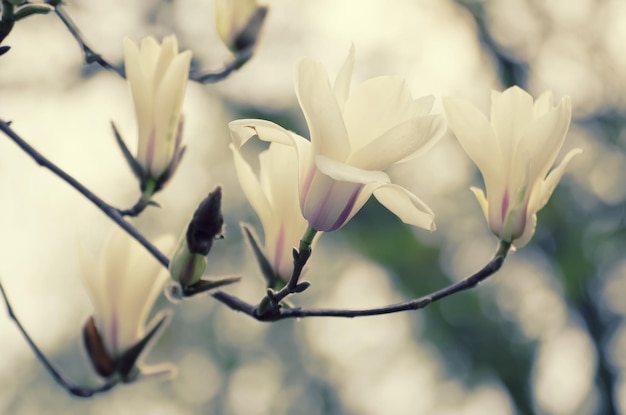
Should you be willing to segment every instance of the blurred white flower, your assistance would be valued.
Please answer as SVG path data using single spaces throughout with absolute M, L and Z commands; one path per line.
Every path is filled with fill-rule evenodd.
M 571 119 L 571 105 L 569 97 L 564 97 L 555 108 L 552 93 L 547 91 L 533 103 L 533 98 L 521 88 L 514 86 L 502 92 L 492 91 L 491 123 L 487 117 L 467 101 L 453 98 L 444 98 L 443 103 L 450 127 L 465 150 L 480 170 L 485 184 L 487 197 L 482 189 L 472 188 L 493 233 L 505 242 L 513 242 L 518 248 L 527 244 L 534 234 L 536 225 L 536 213 L 546 204 L 572 158 L 583 151 L 577 148 L 568 152 L 558 166 L 549 172 L 563 144 Z
M 134 171 L 136 175 L 141 174 L 142 190 L 148 180 L 156 181 L 157 191 L 175 171 L 183 151 L 181 147 L 183 122 L 181 111 L 192 55 L 191 50 L 179 53 L 176 36 L 165 37 L 161 45 L 152 37 L 143 38 L 140 48 L 128 38 L 124 39 L 125 71 L 134 102 L 138 131 L 138 146 L 135 158 L 142 172 Z
M 235 147 L 231 145 L 234 156 L 234 163 L 242 189 L 249 202 L 259 217 L 265 234 L 264 255 L 271 266 L 273 273 L 283 281 L 288 281 L 293 271 L 293 248 L 298 246 L 299 242 L 307 228 L 307 222 L 301 214 L 298 198 L 298 185 L 297 154 L 293 147 L 275 143 L 271 143 L 269 149 L 259 155 L 259 178 L 255 175 L 250 166 Z
M 146 325 L 147 318 L 167 278 L 160 265 L 143 246 L 129 236 L 120 228 L 116 227 L 108 240 L 98 263 L 81 247 L 79 251 L 84 285 L 93 306 L 93 314 L 85 326 L 83 338 L 88 355 L 98 374 L 106 378 L 117 375 L 124 381 L 132 381 L 138 374 L 137 365 L 140 361 L 140 357 L 150 349 L 150 345 L 159 337 L 169 322 L 169 310 L 163 310 L 156 315 L 150 324 Z M 159 374 L 172 371 L 168 366 L 158 369 Z M 158 245 L 164 246 L 166 240 L 159 240 Z M 145 374 L 155 370 L 140 370 Z
M 356 87 L 353 93 L 349 93 L 354 61 L 354 48 L 351 49 L 347 59 L 340 71 L 333 88 L 322 65 L 305 58 L 297 67 L 295 78 L 295 89 L 309 128 L 311 141 L 270 122 L 262 120 L 237 120 L 229 124 L 234 143 L 239 146 L 256 134 L 260 139 L 295 146 L 298 154 L 299 176 L 299 199 L 302 212 L 312 228 L 318 231 L 331 231 L 339 229 L 355 215 L 372 194 L 385 206 L 406 223 L 431 230 L 435 230 L 434 215 L 425 203 L 403 187 L 392 184 L 383 170 L 394 164 L 412 159 L 430 149 L 445 132 L 445 123 L 441 116 L 429 114 L 433 103 L 432 95 L 413 100 L 406 82 L 401 78 L 385 76 L 371 79 Z
M 228 48 L 235 53 L 247 50 L 255 45 L 257 38 L 266 16 L 267 12 L 267 6 L 260 6 L 256 0 L 215 0 L 215 16 L 217 33 Z

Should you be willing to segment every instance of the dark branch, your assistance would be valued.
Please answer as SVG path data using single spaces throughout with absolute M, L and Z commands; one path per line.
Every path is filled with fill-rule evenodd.
M 57 166 L 41 154 L 21 138 L 10 128 L 9 124 L 0 119 L 0 130 L 15 142 L 21 149 L 35 160 L 39 165 L 48 169 L 75 189 L 96 206 L 112 220 L 121 227 L 147 249 L 163 266 L 167 268 L 170 260 L 153 245 L 133 226 L 123 218 L 119 211 L 101 199 L 75 179 Z
M 124 68 L 111 64 L 89 46 L 79 29 L 60 4 L 55 6 L 55 13 L 60 19 L 82 49 L 85 64 L 89 64 L 96 63 L 106 69 L 114 71 L 123 78 L 125 78 L 125 72 Z M 216 83 L 226 78 L 233 72 L 239 69 L 249 61 L 253 53 L 253 48 L 248 48 L 236 54 L 232 62 L 228 63 L 221 69 L 215 71 L 205 72 L 198 71 L 190 73 L 189 79 L 202 84 L 207 84 Z
M 24 328 L 15 314 L 1 282 L 0 283 L 0 291 L 6 306 L 9 317 L 13 320 L 37 358 L 55 381 L 69 393 L 74 396 L 83 398 L 87 398 L 99 393 L 105 392 L 111 389 L 117 384 L 117 380 L 110 380 L 100 386 L 92 387 L 78 385 L 72 382 L 62 375 L 50 361 L 45 356 L 31 338 Z
M 246 314 L 260 321 L 276 321 L 291 318 L 318 317 L 340 317 L 349 318 L 390 314 L 406 311 L 422 309 L 435 302 L 452 295 L 473 288 L 498 271 L 502 266 L 509 248 L 510 244 L 502 243 L 498 252 L 490 262 L 477 272 L 462 280 L 432 293 L 410 301 L 381 307 L 357 310 L 331 309 L 312 309 L 308 310 L 299 308 L 267 308 L 263 313 L 259 313 L 259 306 L 253 306 L 237 298 L 223 292 L 217 292 L 212 294 L 214 298 L 236 311 Z

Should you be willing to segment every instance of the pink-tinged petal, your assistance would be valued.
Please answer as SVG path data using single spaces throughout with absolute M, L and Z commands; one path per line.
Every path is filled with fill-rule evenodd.
M 259 217 L 264 229 L 268 229 L 272 224 L 272 211 L 270 203 L 250 165 L 245 161 L 239 152 L 232 144 L 230 147 L 233 153 L 235 169 L 243 192 L 251 206 Z
M 567 132 L 569 128 L 571 117 L 571 103 L 568 97 L 564 97 L 557 108 L 547 113 L 535 121 L 528 127 L 524 140 L 524 144 L 532 161 L 532 170 L 530 173 L 530 178 L 531 182 L 544 178 L 553 164 L 563 144 Z
M 436 229 L 434 218 L 434 214 L 428 206 L 415 195 L 399 185 L 391 184 L 384 184 L 376 188 L 373 192 L 378 201 L 405 223 L 411 225 L 432 231 Z
M 304 198 L 302 205 L 302 212 L 311 227 L 315 230 L 325 232 L 337 230 L 343 226 L 351 216 L 360 192 L 364 185 L 360 183 L 354 183 L 341 181 L 337 181 L 317 170 L 312 179 L 307 193 Z
M 446 127 L 442 117 L 438 115 L 431 115 L 413 118 L 396 125 L 361 149 L 352 154 L 347 162 L 356 167 L 369 170 L 383 170 L 395 163 L 409 160 L 432 147 L 444 134 Z
M 325 71 L 321 64 L 304 58 L 298 66 L 295 77 L 295 85 L 297 97 L 305 117 L 309 130 L 314 153 L 327 156 L 340 161 L 345 160 L 350 152 L 350 145 L 346 129 L 340 108 Z
M 352 44 L 349 53 L 336 78 L 333 90 L 340 109 L 342 112 L 346 101 L 349 95 L 354 64 L 355 56 L 355 51 L 354 44 Z
M 434 104 L 435 99 L 433 95 L 427 95 L 429 96 L 424 96 L 416 99 L 412 102 L 411 106 L 411 110 L 410 112 L 413 117 L 418 116 L 424 116 L 429 115 L 431 111 Z
M 413 100 L 405 80 L 397 77 L 378 77 L 366 81 L 358 86 L 346 102 L 344 110 L 345 123 L 349 136 L 352 152 L 357 151 L 368 144 L 394 126 L 406 120 L 411 117 Z
M 485 115 L 468 102 L 464 100 L 446 97 L 442 100 L 449 126 L 466 152 L 478 167 L 487 182 L 491 178 L 501 176 L 502 156 L 499 143 L 490 124 Z M 500 180 L 506 180 L 502 176 Z

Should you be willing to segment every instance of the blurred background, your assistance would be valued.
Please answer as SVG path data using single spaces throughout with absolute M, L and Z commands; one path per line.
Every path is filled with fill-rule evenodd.
M 175 318 L 146 361 L 171 361 L 180 368 L 176 379 L 130 384 L 86 401 L 70 397 L 49 377 L 0 305 L 0 414 L 226 414 L 230 415 L 405 414 L 535 414 L 574 415 L 626 413 L 626 234 L 625 230 L 626 124 L 626 3 L 620 0 L 509 0 L 505 1 L 399 0 L 267 0 L 270 10 L 253 60 L 216 86 L 190 83 L 185 102 L 187 154 L 174 179 L 156 197 L 162 208 L 150 208 L 134 222 L 151 240 L 166 233 L 177 238 L 199 201 L 217 184 L 223 185 L 227 239 L 216 243 L 209 257 L 210 275 L 242 274 L 243 282 L 226 290 L 254 304 L 263 296 L 264 284 L 240 234 L 239 222 L 246 221 L 261 231 L 257 217 L 245 201 L 232 166 L 226 122 L 241 117 L 266 118 L 307 136 L 307 130 L 293 91 L 293 68 L 303 56 L 322 62 L 333 79 L 352 44 L 356 47 L 355 83 L 379 75 L 405 76 L 415 97 L 434 93 L 439 113 L 441 95 L 465 97 L 487 113 L 491 90 L 518 84 L 536 96 L 548 89 L 572 98 L 574 117 L 562 154 L 576 146 L 585 152 L 573 161 L 548 205 L 540 212 L 537 232 L 530 244 L 508 258 L 501 272 L 473 290 L 450 297 L 421 311 L 349 320 L 324 318 L 261 324 L 204 296 L 173 305 L 161 298 L 154 309 L 173 308 Z M 468 186 L 482 186 L 481 177 L 450 132 L 429 154 L 389 171 L 394 181 L 414 191 L 436 212 L 437 232 L 408 228 L 373 200 L 341 231 L 321 236 L 307 276 L 314 286 L 293 300 L 304 307 L 374 307 L 418 297 L 467 276 L 489 261 L 497 245 Z M 126 209 L 139 197 L 138 186 L 115 144 L 109 123 L 113 119 L 132 149 L 137 140 L 132 105 L 126 82 L 114 73 L 82 64 L 81 50 L 56 16 L 34 16 L 18 24 L 4 43 L 13 48 L 0 59 L 0 116 L 32 145 L 111 204 Z M 62 371 L 78 383 L 98 384 L 80 347 L 80 329 L 92 309 L 82 285 L 76 250 L 80 243 L 97 256 L 113 224 L 77 192 L 32 161 L 3 135 L 0 144 L 0 276 L 18 316 L 37 344 Z M 193 49 L 196 69 L 219 69 L 231 56 L 215 35 L 212 0 L 146 1 L 142 2 L 69 0 L 66 8 L 93 48 L 111 62 L 122 64 L 122 39 L 176 33 L 183 49 Z

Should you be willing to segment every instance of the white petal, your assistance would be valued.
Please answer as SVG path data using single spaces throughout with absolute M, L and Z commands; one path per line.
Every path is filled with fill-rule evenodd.
M 172 35 L 163 39 L 160 49 L 159 57 L 153 69 L 154 73 L 153 84 L 153 88 L 157 88 L 174 59 L 178 54 L 178 49 L 176 37 Z
M 390 184 L 386 184 L 380 186 L 373 191 L 374 195 L 380 203 L 401 219 L 404 223 L 433 231 L 436 229 L 434 221 L 434 214 L 428 206 L 415 195 L 399 185 Z
M 381 171 L 375 171 L 365 170 L 322 156 L 317 156 L 315 159 L 315 163 L 320 172 L 328 176 L 334 180 L 339 181 L 364 184 L 369 183 L 389 183 L 389 179 L 388 175 Z
M 482 189 L 475 187 L 470 187 L 471 192 L 472 191 L 476 198 L 487 221 L 489 221 L 488 204 L 487 200 L 484 193 Z
M 128 83 L 133 99 L 138 130 L 138 141 L 137 158 L 144 168 L 147 164 L 146 155 L 147 151 L 148 139 L 153 123 L 153 98 L 154 94 L 151 83 L 150 77 L 144 72 L 142 63 L 140 61 L 140 52 L 136 45 L 130 39 L 124 38 L 125 71 Z
M 356 152 L 348 159 L 348 163 L 356 167 L 369 170 L 383 170 L 397 162 L 409 160 L 433 146 L 436 141 L 443 136 L 446 126 L 441 115 L 429 115 L 410 119 L 395 126 Z
M 478 110 L 471 104 L 464 100 L 446 97 L 442 100 L 447 119 L 450 127 L 464 149 L 480 170 L 486 181 L 490 178 L 501 176 L 501 156 L 500 145 L 489 122 L 483 113 Z M 501 177 L 500 180 L 506 180 Z
M 263 141 L 271 142 L 275 142 L 287 145 L 294 145 L 291 133 L 282 127 L 270 121 L 254 119 L 241 119 L 233 121 L 228 124 L 231 134 L 232 141 L 236 148 L 240 148 L 251 138 L 256 136 Z
M 545 91 L 540 97 L 535 100 L 534 107 L 534 118 L 538 118 L 545 114 L 549 111 L 553 109 L 553 95 L 551 91 Z
M 239 152 L 232 144 L 229 148 L 233 151 L 234 164 L 241 188 L 248 201 L 259 217 L 264 228 L 267 229 L 272 225 L 272 209 L 265 193 L 250 166 L 243 158 Z
M 532 208 L 535 212 L 539 210 L 545 206 L 564 174 L 565 170 L 572 159 L 583 152 L 581 148 L 576 148 L 569 151 L 558 166 L 552 170 L 542 183 L 540 189 L 538 189 L 538 194 L 536 202 L 533 201 Z
M 379 77 L 365 81 L 356 88 L 345 104 L 344 113 L 345 122 L 353 152 L 363 147 L 381 135 L 394 126 L 410 118 L 413 104 L 411 95 L 405 80 L 398 77 Z
M 324 155 L 341 161 L 345 160 L 350 151 L 350 145 L 340 108 L 323 67 L 318 63 L 305 58 L 298 64 L 295 79 L 295 87 L 297 96 L 309 129 L 314 153 Z
M 191 58 L 191 51 L 186 51 L 175 57 L 165 73 L 161 82 L 158 86 L 155 99 L 155 129 L 156 133 L 155 148 L 153 167 L 153 172 L 157 178 L 169 165 L 173 154 L 177 129 L 180 117 L 188 76 Z
M 432 109 L 435 99 L 433 95 L 428 95 L 415 99 L 411 105 L 411 116 L 422 116 L 429 115 Z
M 534 116 L 533 103 L 533 98 L 524 90 L 516 86 L 514 86 L 492 97 L 491 116 L 491 122 L 495 134 L 499 139 L 505 166 L 509 164 L 512 160 L 517 144 L 532 121 Z
M 566 96 L 555 110 L 550 111 L 532 123 L 527 130 L 524 139 L 524 146 L 528 148 L 529 154 L 532 164 L 532 170 L 530 173 L 530 179 L 533 183 L 537 178 L 541 178 L 545 177 L 555 160 L 561 148 L 570 124 L 571 116 L 571 104 L 569 98 Z
M 355 58 L 355 47 L 352 43 L 349 53 L 336 78 L 333 90 L 340 109 L 342 111 L 343 111 L 345 103 L 349 95 L 350 88 Z

